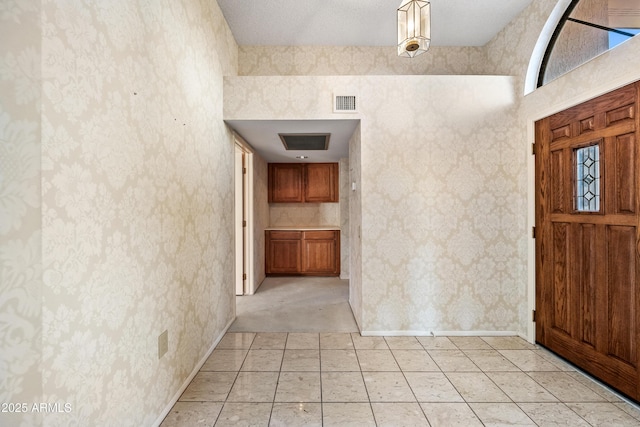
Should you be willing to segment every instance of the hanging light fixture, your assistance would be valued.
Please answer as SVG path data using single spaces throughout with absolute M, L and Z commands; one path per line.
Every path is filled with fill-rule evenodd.
M 430 27 L 430 2 L 418 0 L 403 0 L 400 7 L 397 9 L 398 25 L 398 56 L 408 57 L 412 58 L 427 51 L 430 45 L 431 32 Z

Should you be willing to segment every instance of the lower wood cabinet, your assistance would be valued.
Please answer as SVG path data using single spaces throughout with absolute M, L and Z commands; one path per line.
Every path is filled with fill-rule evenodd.
M 266 231 L 266 275 L 303 275 L 326 276 L 338 276 L 340 272 L 340 235 L 338 230 L 287 231 L 277 230 Z

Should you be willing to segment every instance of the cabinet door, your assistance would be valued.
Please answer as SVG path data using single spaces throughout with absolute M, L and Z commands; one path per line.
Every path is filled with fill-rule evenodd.
M 310 231 L 304 233 L 304 237 L 302 243 L 303 257 L 303 273 L 317 275 L 338 275 L 340 271 L 339 264 L 339 232 L 335 231 Z
M 302 247 L 301 242 L 302 232 L 272 231 L 267 231 L 266 238 L 266 274 L 298 274 L 302 271 L 301 251 Z
M 303 164 L 288 163 L 278 164 L 269 164 L 268 175 L 268 202 L 291 203 L 299 203 L 304 201 L 303 182 Z
M 314 203 L 329 202 L 338 202 L 338 182 L 339 172 L 337 163 L 310 163 L 305 165 L 305 201 Z

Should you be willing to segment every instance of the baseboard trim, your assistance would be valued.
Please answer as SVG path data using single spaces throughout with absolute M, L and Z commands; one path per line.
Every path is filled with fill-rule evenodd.
M 235 318 L 230 320 L 216 340 L 214 342 L 205 355 L 196 365 L 181 387 L 168 404 L 160 415 L 153 424 L 154 427 L 159 427 L 160 425 L 169 413 L 175 404 L 197 374 L 200 370 L 215 348 L 224 336 L 232 324 Z
M 471 337 L 480 336 L 517 336 L 522 337 L 522 334 L 514 331 L 425 331 L 422 330 L 418 331 L 361 331 L 361 336 L 435 336 L 433 337 L 442 336 L 467 336 Z

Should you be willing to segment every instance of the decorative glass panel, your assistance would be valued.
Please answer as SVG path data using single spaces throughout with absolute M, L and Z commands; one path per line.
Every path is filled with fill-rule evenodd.
M 586 212 L 600 212 L 600 167 L 599 144 L 575 150 L 576 160 L 576 210 Z
M 640 0 L 572 0 L 567 2 L 567 7 L 563 16 L 558 23 L 547 47 L 539 72 L 537 86 L 540 87 L 576 68 L 606 51 L 633 37 L 640 32 Z

